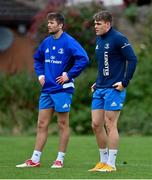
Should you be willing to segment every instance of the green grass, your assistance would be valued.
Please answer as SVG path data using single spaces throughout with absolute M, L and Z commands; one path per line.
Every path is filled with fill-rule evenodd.
M 58 142 L 58 137 L 53 136 L 48 138 L 48 140 L 43 152 L 41 160 L 41 168 L 27 168 L 25 169 L 15 168 L 15 164 L 21 163 L 25 160 L 30 157 L 33 150 L 35 139 L 34 137 L 0 137 L 0 179 L 126 179 L 145 179 L 152 178 L 152 137 L 121 137 L 121 139 L 117 161 L 117 171 L 112 173 L 90 172 L 86 171 L 94 166 L 99 159 L 99 155 L 94 136 L 72 136 L 69 143 L 68 149 L 65 160 L 64 169 L 51 169 L 50 164 L 55 160 L 57 152 Z M 128 164 L 123 164 L 124 160 Z

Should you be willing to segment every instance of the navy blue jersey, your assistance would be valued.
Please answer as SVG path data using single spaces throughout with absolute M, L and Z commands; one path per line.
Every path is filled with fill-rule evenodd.
M 42 88 L 42 92 L 52 93 L 61 92 L 66 92 L 73 93 L 74 87 L 74 78 L 78 76 L 82 70 L 86 67 L 89 61 L 87 54 L 80 44 L 72 37 L 66 33 L 64 31 L 61 36 L 57 39 L 56 38 L 55 40 L 53 36 L 50 36 L 43 41 L 34 55 L 34 66 L 37 76 L 44 75 L 45 75 L 45 83 L 43 87 Z M 70 80 L 62 85 L 57 83 L 56 80 L 57 77 L 62 75 L 63 72 L 67 72 L 68 77 L 69 79 Z
M 128 84 L 132 77 L 136 67 L 137 59 L 132 47 L 125 36 L 119 32 L 111 28 L 108 32 L 103 35 L 99 36 L 97 36 L 96 43 L 96 57 L 98 64 L 98 74 L 96 82 L 96 88 L 111 88 L 113 84 L 117 82 L 122 82 L 123 87 L 127 87 Z

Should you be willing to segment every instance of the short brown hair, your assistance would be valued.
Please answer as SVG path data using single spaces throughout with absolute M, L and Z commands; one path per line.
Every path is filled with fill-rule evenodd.
M 112 14 L 108 11 L 101 11 L 97 13 L 93 16 L 93 18 L 94 20 L 99 21 L 110 22 L 112 25 Z
M 48 13 L 47 16 L 47 20 L 56 20 L 58 24 L 63 24 L 64 27 L 64 23 L 65 19 L 64 17 L 61 13 L 55 12 L 50 12 L 52 13 Z

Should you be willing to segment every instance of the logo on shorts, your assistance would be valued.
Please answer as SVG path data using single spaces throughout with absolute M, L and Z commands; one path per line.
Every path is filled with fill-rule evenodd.
M 117 103 L 116 102 L 112 102 L 111 107 L 113 107 L 117 106 Z
M 123 105 L 124 104 L 120 103 L 120 107 L 123 107 Z
M 68 104 L 65 104 L 61 107 L 64 108 L 68 108 L 69 107 Z

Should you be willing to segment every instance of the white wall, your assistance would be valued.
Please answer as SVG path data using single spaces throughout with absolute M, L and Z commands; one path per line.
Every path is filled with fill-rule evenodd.
M 71 5 L 75 5 L 79 3 L 86 3 L 94 1 L 99 2 L 101 1 L 101 3 L 102 1 L 105 6 L 111 6 L 115 5 L 113 6 L 118 5 L 122 5 L 123 4 L 123 0 L 68 0 L 68 3 L 66 4 Z

